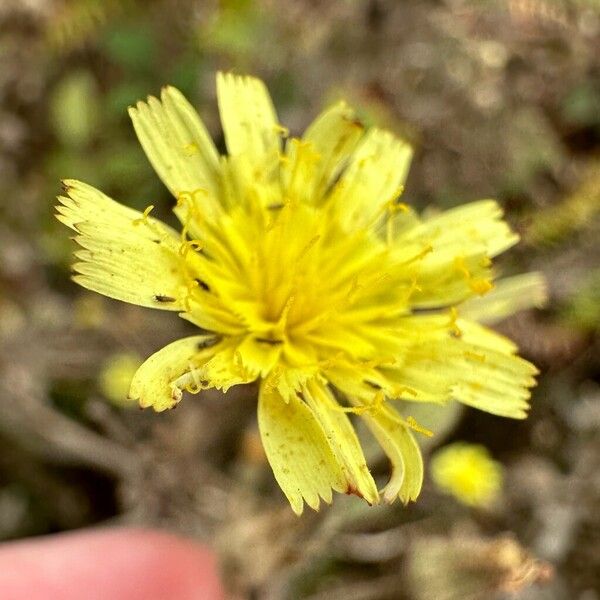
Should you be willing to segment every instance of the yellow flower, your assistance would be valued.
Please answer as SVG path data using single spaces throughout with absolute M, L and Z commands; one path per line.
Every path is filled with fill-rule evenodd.
M 392 476 L 380 494 L 386 502 L 415 500 L 420 491 L 423 473 L 422 458 L 412 431 L 423 431 L 409 415 L 402 416 L 393 405 L 395 399 L 440 403 L 456 400 L 498 415 L 524 419 L 536 367 L 516 356 L 514 343 L 469 319 L 469 313 L 484 315 L 494 278 L 490 259 L 517 242 L 495 201 L 483 200 L 423 220 L 399 200 L 412 156 L 410 145 L 377 127 L 366 131 L 349 106 L 339 102 L 318 116 L 301 139 L 291 137 L 279 123 L 265 85 L 255 78 L 218 74 L 218 100 L 228 154 L 221 157 L 196 112 L 179 91 L 170 87 L 129 109 L 137 135 L 156 172 L 178 201 L 174 210 L 183 227 L 181 234 L 150 216 L 151 206 L 142 214 L 117 203 L 93 187 L 67 179 L 57 218 L 76 231 L 78 245 L 75 281 L 86 288 L 137 305 L 173 311 L 200 328 L 198 335 L 175 341 L 149 358 L 136 372 L 129 395 L 159 412 L 180 402 L 183 390 L 228 389 L 234 385 L 259 380 L 258 422 L 265 451 L 278 482 L 297 514 L 305 503 L 317 510 L 321 498 L 330 503 L 333 490 L 357 495 L 374 505 L 381 497 L 347 413 L 359 414 L 392 460 Z M 491 310 L 506 312 L 510 297 Z
M 446 446 L 434 454 L 431 460 L 431 473 L 434 483 L 443 491 L 450 494 L 466 505 L 483 507 L 489 505 L 498 495 L 502 487 L 503 477 L 502 465 L 493 460 L 486 448 L 480 445 L 458 442 Z

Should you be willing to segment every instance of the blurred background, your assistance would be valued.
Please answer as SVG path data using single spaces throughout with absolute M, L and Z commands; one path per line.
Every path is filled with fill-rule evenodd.
M 600 5 L 598 0 L 234 0 L 1 0 L 0 11 L 0 539 L 7 540 L 110 522 L 163 527 L 207 542 L 217 550 L 231 598 L 264 600 L 456 600 L 488 598 L 599 600 L 600 594 Z M 322 107 L 342 96 L 357 107 L 368 124 L 376 122 L 411 140 L 416 150 L 404 200 L 422 209 L 441 209 L 484 197 L 497 197 L 523 242 L 499 261 L 503 275 L 538 269 L 548 278 L 549 300 L 543 309 L 523 312 L 498 325 L 542 371 L 528 421 L 516 422 L 453 406 L 418 417 L 437 432 L 424 446 L 428 471 L 424 490 L 416 505 L 371 508 L 355 498 L 336 497 L 333 506 L 296 518 L 275 483 L 258 439 L 254 388 L 185 398 L 176 411 L 158 415 L 126 404 L 129 378 L 142 359 L 189 330 L 177 316 L 118 303 L 84 291 L 69 280 L 72 243 L 68 231 L 52 217 L 60 178 L 71 177 L 90 182 L 126 204 L 142 209 L 154 203 L 155 213 L 169 221 L 172 200 L 147 163 L 127 117 L 126 107 L 169 83 L 179 87 L 197 107 L 222 149 L 213 78 L 217 69 L 259 75 L 270 88 L 282 122 L 298 135 Z M 375 472 L 383 483 L 389 466 L 377 447 L 366 445 Z

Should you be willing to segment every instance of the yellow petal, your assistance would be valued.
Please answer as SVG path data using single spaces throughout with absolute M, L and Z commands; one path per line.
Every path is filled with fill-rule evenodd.
M 200 377 L 197 373 L 198 366 L 210 356 L 215 339 L 214 336 L 194 336 L 178 340 L 166 346 L 148 358 L 137 371 L 133 378 L 129 394 L 130 398 L 139 402 L 141 407 L 150 407 L 159 412 L 173 407 L 182 399 L 182 390 L 194 381 L 195 377 Z M 197 390 L 201 387 L 199 379 L 195 386 Z
M 383 499 L 388 503 L 392 503 L 398 498 L 405 503 L 416 500 L 421 490 L 423 479 L 423 463 L 420 449 L 411 432 L 397 412 L 387 405 L 382 405 L 378 410 L 372 413 L 367 412 L 362 414 L 363 419 L 390 459 L 392 467 L 392 473 L 389 481 L 382 491 Z
M 496 282 L 493 290 L 484 296 L 470 299 L 461 305 L 459 309 L 460 314 L 469 319 L 485 323 L 493 323 L 503 319 L 518 311 L 533 307 L 541 307 L 547 301 L 547 288 L 545 278 L 541 273 L 533 272 L 502 279 Z
M 113 298 L 143 306 L 168 310 L 181 310 L 187 283 L 183 260 L 179 253 L 180 237 L 174 230 L 157 220 L 121 205 L 89 185 L 73 180 L 64 180 L 68 196 L 59 196 L 58 219 L 79 233 L 74 239 L 84 248 L 74 254 L 80 260 L 73 267 L 76 274 L 73 279 L 84 287 Z
M 326 434 L 309 407 L 296 396 L 291 396 L 287 404 L 274 388 L 263 385 L 260 390 L 258 409 L 258 424 L 266 454 L 277 481 L 296 514 L 301 515 L 304 501 L 314 510 L 318 510 L 321 498 L 329 504 L 332 500 L 332 490 L 341 491 L 346 490 L 346 481 L 341 467 L 329 442 Z
M 524 359 L 504 352 L 507 346 L 501 337 L 498 341 L 498 349 L 473 344 L 450 337 L 446 339 L 425 340 L 408 351 L 402 365 L 386 374 L 413 391 L 406 399 L 442 402 L 453 398 L 463 403 L 496 415 L 514 418 L 525 418 L 530 394 L 529 388 L 535 385 L 536 368 Z M 490 336 L 485 340 L 488 346 L 494 344 L 494 338 Z
M 478 253 L 483 249 L 488 256 L 493 257 L 503 252 L 518 242 L 519 238 L 503 219 L 503 211 L 497 202 L 493 200 L 482 200 L 462 205 L 439 213 L 423 219 L 421 226 L 416 228 L 406 235 L 405 239 L 413 239 L 417 237 L 425 237 L 432 241 L 434 247 L 453 254 L 465 256 L 474 253 Z
M 378 504 L 379 496 L 376 485 L 368 468 L 361 446 L 354 429 L 348 417 L 340 409 L 330 390 L 322 384 L 315 380 L 311 380 L 305 385 L 304 394 L 306 401 L 326 433 L 339 462 L 342 466 L 348 485 L 344 493 L 356 495 L 363 498 L 370 504 Z
M 56 207 L 58 212 L 57 218 L 65 225 L 77 232 L 79 223 L 92 222 L 99 222 L 110 228 L 128 227 L 132 221 L 143 216 L 139 212 L 116 202 L 92 186 L 73 179 L 66 179 L 61 182 L 68 196 L 59 196 L 61 204 Z M 149 229 L 144 229 L 139 233 L 151 239 Z M 164 227 L 176 235 L 174 230 Z M 150 217 L 150 222 L 158 222 Z
M 187 312 L 183 312 L 178 315 L 202 329 L 213 331 L 226 335 L 238 336 L 244 333 L 245 327 L 242 321 L 235 315 L 231 312 L 227 306 L 222 304 L 219 299 L 207 294 L 201 301 L 196 297 L 191 300 L 186 308 Z
M 409 301 L 418 308 L 430 308 L 448 306 L 465 300 L 476 295 L 484 295 L 492 289 L 493 272 L 490 259 L 518 242 L 518 237 L 502 218 L 502 210 L 496 202 L 491 200 L 483 200 L 458 207 L 423 220 L 420 224 L 405 231 L 394 240 L 394 251 L 400 257 L 412 252 L 417 257 L 419 248 L 423 251 L 418 259 L 406 266 L 406 274 L 411 274 L 417 286 Z
M 457 330 L 461 335 L 461 340 L 465 343 L 480 347 L 487 348 L 505 354 L 515 354 L 519 349 L 513 341 L 485 326 L 470 320 L 459 318 L 456 322 Z
M 396 240 L 403 235 L 419 225 L 422 221 L 414 209 L 403 203 L 391 203 L 386 220 L 383 235 L 389 246 L 393 245 Z
M 321 113 L 306 130 L 302 140 L 290 139 L 286 148 L 286 159 L 283 166 L 282 173 L 285 188 L 289 197 L 301 200 L 318 205 L 322 203 L 326 193 L 340 173 L 364 132 L 364 128 L 351 108 L 342 101 Z
M 267 89 L 262 81 L 253 77 L 241 76 L 219 72 L 217 76 L 217 94 L 220 114 L 228 151 L 231 156 L 245 154 L 253 160 L 260 160 L 266 155 L 277 155 L 281 148 L 281 133 L 274 107 Z
M 206 202 L 211 198 L 215 201 L 220 195 L 220 176 L 219 155 L 207 131 L 195 110 L 178 90 L 172 87 L 167 87 L 162 90 L 161 97 L 162 102 L 151 95 L 146 103 L 141 101 L 128 110 L 139 140 L 149 160 L 163 182 L 176 198 L 183 192 L 193 193 L 200 189 L 208 192 Z
M 232 386 L 251 382 L 257 379 L 258 373 L 246 367 L 241 360 L 241 356 L 237 349 L 237 339 L 225 341 L 216 354 L 204 365 L 200 371 L 202 379 L 207 380 L 209 387 L 214 387 L 226 393 Z
M 324 374 L 334 387 L 342 391 L 345 396 L 354 398 L 366 404 L 372 402 L 375 391 L 381 390 L 386 397 L 396 397 L 395 386 L 390 384 L 382 370 L 372 365 L 347 360 L 337 359 L 329 366 L 324 370 Z
M 275 340 L 269 337 L 263 337 L 255 335 L 246 336 L 242 343 L 238 346 L 237 350 L 244 368 L 257 377 L 266 377 L 277 361 L 281 353 L 283 344 L 283 340 Z
M 361 227 L 373 223 L 375 217 L 384 214 L 382 210 L 388 203 L 392 210 L 394 203 L 401 194 L 408 172 L 413 152 L 410 145 L 387 131 L 372 128 L 365 135 L 352 155 L 348 167 L 344 172 L 331 197 L 338 208 L 340 218 L 345 225 L 354 228 Z
M 261 80 L 251 77 L 234 75 L 230 73 L 217 73 L 217 92 L 220 114 L 229 156 L 223 159 L 222 168 L 224 176 L 225 195 L 229 206 L 239 205 L 248 206 L 253 210 L 257 207 L 264 208 L 282 204 L 279 171 L 283 128 L 279 125 L 274 107 L 267 89 Z
M 500 354 L 486 349 L 482 350 L 475 346 L 473 351 L 465 351 L 460 359 L 453 361 L 454 368 L 462 370 L 462 377 L 452 388 L 452 396 L 462 403 L 495 415 L 518 419 L 526 418 L 531 394 L 529 388 L 535 385 L 534 377 L 537 373 L 537 369 L 529 362 L 517 356 Z M 483 367 L 479 366 L 483 355 Z
M 314 378 L 318 373 L 319 369 L 316 359 L 304 355 L 301 350 L 288 345 L 283 352 L 282 359 L 271 371 L 265 380 L 266 387 L 274 387 L 283 398 L 287 402 L 291 396 L 295 396 L 301 392 L 304 384 L 309 380 Z M 297 357 L 298 355 L 301 360 L 293 360 L 291 364 L 302 364 L 305 366 L 291 366 L 288 361 Z
M 448 307 L 461 302 L 474 296 L 488 293 L 494 287 L 492 282 L 494 275 L 489 260 L 484 252 L 465 256 L 437 249 L 433 245 L 433 250 L 413 265 L 413 269 L 409 270 L 413 279 L 415 287 L 410 297 L 410 302 L 414 307 L 427 309 Z

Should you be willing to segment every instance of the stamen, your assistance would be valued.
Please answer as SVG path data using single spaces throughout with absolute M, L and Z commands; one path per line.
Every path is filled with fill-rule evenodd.
M 192 219 L 196 219 L 200 221 L 198 212 L 194 202 L 194 193 L 192 192 L 182 191 L 178 193 L 176 206 L 186 209 L 185 219 L 180 236 L 182 243 L 187 239 L 187 235 Z
M 181 191 L 177 193 L 176 206 L 180 207 L 184 207 L 189 209 L 189 203 L 192 198 L 192 196 L 190 192 L 185 191 Z
M 195 288 L 197 288 L 197 284 L 194 280 L 187 278 L 186 292 L 182 300 L 183 307 L 187 313 L 191 313 L 191 302 L 194 292 Z M 184 272 L 187 276 L 187 268 L 184 267 Z
M 199 373 L 201 369 L 195 366 L 191 363 L 189 363 L 190 370 L 189 374 L 192 379 L 192 383 L 186 383 L 185 387 L 184 389 L 190 393 L 194 394 L 198 393 L 202 390 L 208 388 L 208 382 L 203 380 L 199 379 Z
M 176 206 L 184 208 L 188 211 L 187 217 L 201 220 L 201 215 L 198 210 L 196 202 L 198 201 L 200 196 L 207 196 L 210 194 L 206 189 L 198 188 L 192 191 L 182 191 L 178 192 Z
M 322 235 L 318 234 L 312 238 L 299 253 L 299 256 L 303 258 L 306 253 L 308 253 L 311 248 L 318 242 Z
M 405 187 L 404 185 L 400 185 L 395 191 L 390 199 L 385 203 L 385 207 L 389 213 L 393 215 L 398 212 L 409 212 L 410 208 L 407 204 L 399 202 L 399 197 L 403 194 Z
M 377 359 L 366 361 L 359 362 L 360 365 L 366 368 L 371 369 L 376 369 L 382 366 L 392 366 L 397 364 L 397 359 L 392 356 L 384 357 Z
M 470 281 L 469 285 L 472 290 L 479 295 L 483 295 L 490 291 L 494 287 L 492 282 L 487 278 L 475 278 Z
M 398 198 L 404 192 L 404 186 L 401 185 L 396 189 L 391 198 L 383 203 L 374 214 L 365 227 L 367 230 L 373 228 L 382 217 L 387 214 L 389 216 L 397 212 L 408 212 L 410 209 L 406 204 L 397 202 Z M 392 231 L 391 230 L 391 221 L 388 217 L 387 224 L 387 232 L 388 244 L 391 244 Z M 373 156 L 367 157 L 358 162 L 362 168 L 363 163 L 377 157 Z
M 148 218 L 154 207 L 152 204 L 146 208 L 146 209 L 138 219 L 133 219 L 132 224 L 135 227 L 142 224 L 146 226 L 155 236 L 159 238 L 166 239 L 165 232 Z
M 490 267 L 492 265 L 492 261 L 490 257 L 486 255 L 487 256 L 483 256 L 480 262 L 480 266 L 484 268 Z
M 407 303 L 415 292 L 421 292 L 422 288 L 417 284 L 417 279 L 416 275 L 413 275 L 411 282 L 410 288 L 408 289 L 406 299 L 405 297 L 405 302 Z
M 464 258 L 461 256 L 456 256 L 453 262 L 455 270 L 463 275 L 465 279 L 469 280 L 471 278 L 471 274 L 465 264 Z
M 373 401 L 369 404 L 365 404 L 361 406 L 355 408 L 357 409 L 356 414 L 360 415 L 366 413 L 376 414 L 378 412 L 382 409 L 385 401 L 385 396 L 384 392 L 380 390 L 373 397 Z
M 463 354 L 466 358 L 472 359 L 482 363 L 486 361 L 486 356 L 483 354 L 478 353 L 470 351 L 464 351 Z
M 366 156 L 359 160 L 357 164 L 358 164 L 359 169 L 363 170 L 368 163 L 368 162 L 374 160 L 376 157 L 375 153 L 370 155 Z
M 315 150 L 312 142 L 296 138 L 292 138 L 290 142 L 295 148 L 296 152 L 289 185 L 289 189 L 294 189 L 301 165 L 307 167 L 318 162 L 321 158 L 321 155 Z
M 175 394 L 180 397 L 180 391 L 186 391 L 190 393 L 195 394 L 202 390 L 207 389 L 211 386 L 207 380 L 201 379 L 199 378 L 202 373 L 202 367 L 199 367 L 192 362 L 188 362 L 188 371 L 169 384 L 175 398 Z
M 410 395 L 414 397 L 418 397 L 418 393 L 415 389 L 405 385 L 401 385 L 395 388 L 394 389 L 394 393 L 397 398 L 399 398 L 405 394 L 405 393 Z
M 149 205 L 144 211 L 142 215 L 142 217 L 134 219 L 131 223 L 136 227 L 141 224 L 149 225 L 148 218 L 149 215 L 154 208 L 154 206 L 153 205 Z
M 431 244 L 426 244 L 423 249 L 414 256 L 404 262 L 400 263 L 402 265 L 408 265 L 412 263 L 422 259 L 429 254 L 435 250 Z
M 242 356 L 239 350 L 234 351 L 233 359 L 234 357 L 233 363 L 235 367 L 240 378 L 246 380 L 251 380 L 256 377 L 256 373 L 251 372 L 244 364 L 243 361 Z
M 192 239 L 190 240 L 185 240 L 181 245 L 179 249 L 179 253 L 184 259 L 190 251 L 197 251 L 201 250 L 203 246 L 203 242 L 197 239 Z
M 282 136 L 284 138 L 290 137 L 289 136 L 289 132 L 290 134 L 289 128 L 286 127 L 280 124 L 275 124 L 274 127 L 275 132 Z
M 448 324 L 449 329 L 452 336 L 457 338 L 461 338 L 463 334 L 462 330 L 458 327 L 457 322 L 459 316 L 456 307 L 451 307 L 449 310 L 450 316 L 450 320 Z
M 188 156 L 192 156 L 199 153 L 199 148 L 198 146 L 194 141 L 183 146 L 183 150 L 185 155 Z
M 454 266 L 457 271 L 463 275 L 472 291 L 480 295 L 483 295 L 493 289 L 493 284 L 489 278 L 475 278 L 468 269 L 465 264 L 464 258 L 458 255 L 454 260 Z M 489 265 L 489 258 L 485 256 L 482 260 L 482 266 L 484 267 Z
M 296 299 L 295 295 L 290 295 L 288 299 L 285 304 L 280 317 L 275 327 L 276 331 L 281 332 L 285 331 L 288 319 L 289 313 Z
M 319 400 L 323 399 L 330 409 L 347 414 L 353 414 L 360 415 L 371 410 L 378 410 L 384 400 L 383 393 L 379 392 L 374 395 L 374 399 L 371 404 L 348 407 L 342 406 L 332 399 L 329 394 L 324 394 L 318 398 Z M 307 389 L 304 393 L 309 393 Z
M 428 437 L 433 437 L 434 433 L 426 428 L 417 423 L 417 421 L 411 416 L 406 417 L 406 423 L 409 428 Z
M 340 351 L 332 357 L 318 361 L 316 366 L 322 370 L 326 370 L 334 366 L 341 364 L 344 358 L 344 354 Z

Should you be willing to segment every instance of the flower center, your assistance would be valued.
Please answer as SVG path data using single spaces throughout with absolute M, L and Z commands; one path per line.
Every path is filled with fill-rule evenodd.
M 245 348 L 256 347 L 262 365 L 272 365 L 282 361 L 291 364 L 316 364 L 341 356 L 358 360 L 371 360 L 383 346 L 391 352 L 398 344 L 394 320 L 405 313 L 411 280 L 408 274 L 399 275 L 398 266 L 385 241 L 369 228 L 349 231 L 342 227 L 339 214 L 330 208 L 295 202 L 284 202 L 271 209 L 252 210 L 248 207 L 233 207 L 212 223 L 203 223 L 196 228 L 204 236 L 198 241 L 201 251 L 191 251 L 194 277 L 204 285 L 194 288 L 194 304 L 189 313 L 196 324 L 230 337 Z

